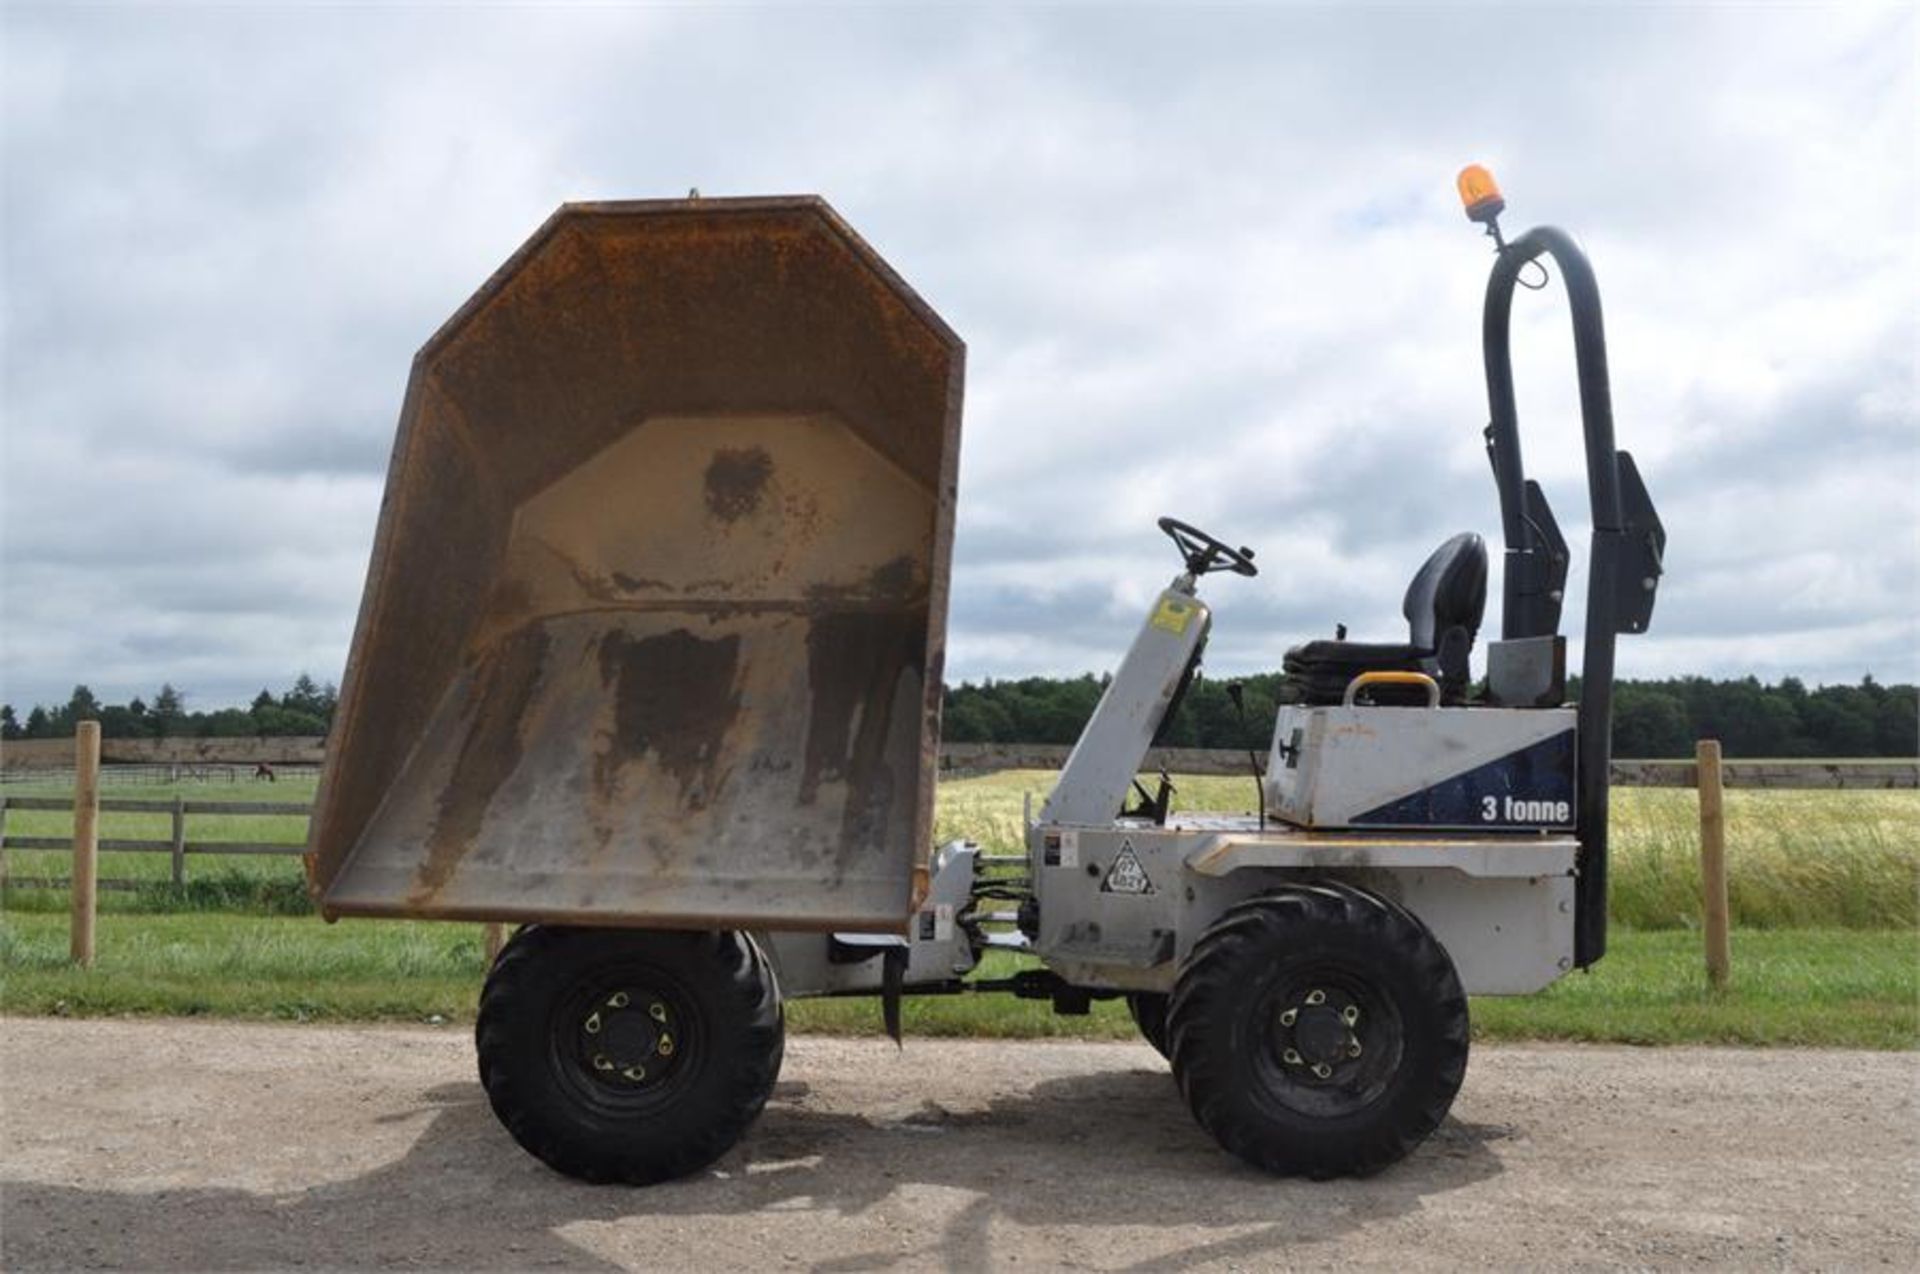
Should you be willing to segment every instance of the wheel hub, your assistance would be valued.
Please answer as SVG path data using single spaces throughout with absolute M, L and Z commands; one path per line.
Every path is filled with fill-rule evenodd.
M 1330 1081 L 1363 1055 L 1364 1047 L 1357 1032 L 1361 1016 L 1360 1007 L 1344 995 L 1313 987 L 1301 999 L 1285 1007 L 1278 1015 L 1277 1040 L 1282 1062 L 1290 1068 L 1298 1068 L 1317 1080 Z
M 644 1085 L 663 1077 L 677 1049 L 677 1034 L 671 1011 L 665 1001 L 648 992 L 620 990 L 599 999 L 579 1022 L 580 1053 L 598 1079 L 622 1086 Z

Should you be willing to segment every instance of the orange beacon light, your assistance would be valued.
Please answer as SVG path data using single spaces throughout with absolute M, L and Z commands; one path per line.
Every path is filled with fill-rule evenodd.
M 1489 170 L 1478 164 L 1463 168 L 1457 178 L 1457 186 L 1467 217 L 1476 222 L 1490 225 L 1506 207 L 1498 186 Z

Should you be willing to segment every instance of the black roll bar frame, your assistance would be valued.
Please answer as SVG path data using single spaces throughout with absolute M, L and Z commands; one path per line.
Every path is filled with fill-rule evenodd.
M 1499 494 L 1506 551 L 1502 627 L 1506 640 L 1556 635 L 1560 608 L 1553 543 L 1551 515 L 1537 486 L 1526 481 L 1520 446 L 1509 337 L 1513 291 L 1521 270 L 1545 253 L 1559 265 L 1570 305 L 1592 522 L 1584 647 L 1576 732 L 1576 833 L 1581 844 L 1576 891 L 1574 964 L 1586 968 L 1605 954 L 1607 935 L 1608 797 L 1615 642 L 1621 628 L 1620 577 L 1632 540 L 1622 499 L 1621 456 L 1616 450 L 1601 304 L 1595 277 L 1586 257 L 1566 231 L 1543 225 L 1501 245 L 1487 287 L 1483 320 L 1483 348 L 1490 414 L 1487 441 Z

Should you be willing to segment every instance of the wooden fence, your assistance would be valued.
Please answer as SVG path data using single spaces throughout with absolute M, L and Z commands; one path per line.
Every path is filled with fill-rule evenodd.
M 298 855 L 304 851 L 304 829 L 299 841 L 247 842 L 188 838 L 187 819 L 266 815 L 307 818 L 312 810 L 307 802 L 196 800 L 177 795 L 169 799 L 101 798 L 99 812 L 169 815 L 171 833 L 164 839 L 99 838 L 99 853 L 163 853 L 170 856 L 170 879 L 175 886 L 186 882 L 188 856 Z M 1719 763 L 1720 785 L 1736 789 L 1876 790 L 1920 788 L 1920 760 L 1860 760 L 1852 761 L 1730 761 Z M 1012 769 L 1058 770 L 1070 749 L 1051 745 L 951 744 L 941 750 L 941 772 L 948 779 Z M 63 836 L 27 836 L 7 834 L 8 811 L 72 812 L 73 798 L 8 795 L 0 790 L 0 882 L 13 887 L 67 887 L 66 879 L 9 877 L 5 852 L 15 850 L 70 851 L 73 839 Z M 1165 767 L 1170 773 L 1222 776 L 1247 776 L 1249 761 L 1244 751 L 1157 748 L 1149 757 L 1148 771 Z M 1698 761 L 1628 761 L 1615 761 L 1611 781 L 1618 787 L 1700 788 Z M 103 889 L 131 889 L 142 882 L 102 879 Z M 105 781 L 115 768 L 107 766 L 99 772 Z
M 311 817 L 311 806 L 304 802 L 190 800 L 179 794 L 170 799 L 100 798 L 101 776 L 97 723 L 85 722 L 78 736 L 72 798 L 0 795 L 0 887 L 68 887 L 72 896 L 72 959 L 84 967 L 93 963 L 96 888 L 139 888 L 142 882 L 97 879 L 97 853 L 164 853 L 170 856 L 170 882 L 184 885 L 188 855 L 291 855 L 303 853 L 304 843 L 188 840 L 187 818 L 247 816 Z M 1729 915 L 1722 794 L 1723 788 L 1876 790 L 1920 788 L 1920 761 L 1722 761 L 1717 741 L 1701 741 L 1693 761 L 1618 761 L 1610 776 L 1615 787 L 1694 787 L 1699 793 L 1704 951 L 1709 985 L 1721 991 L 1730 983 Z M 951 744 L 941 749 L 940 772 L 950 778 L 1010 769 L 1056 770 L 1066 762 L 1067 747 Z M 1147 768 L 1185 774 L 1250 776 L 1247 752 L 1161 748 L 1149 755 Z M 100 813 L 167 814 L 171 832 L 165 840 L 98 837 L 97 818 Z M 72 852 L 72 877 L 14 879 L 8 873 L 7 850 Z M 8 835 L 8 813 L 12 811 L 73 812 L 75 825 L 70 837 Z M 486 927 L 486 947 L 491 957 L 503 942 L 504 926 L 491 924 Z
M 171 859 L 170 879 L 175 886 L 185 883 L 187 855 L 254 855 L 301 854 L 304 850 L 304 834 L 301 843 L 187 839 L 187 817 L 250 816 L 265 815 L 308 818 L 312 807 L 306 802 L 191 800 L 177 795 L 171 799 L 102 798 L 97 801 L 98 812 L 164 814 L 170 816 L 170 835 L 165 839 L 96 838 L 98 853 L 167 853 Z M 69 851 L 73 845 L 72 837 L 15 835 L 5 833 L 9 811 L 73 812 L 76 804 L 72 798 L 25 797 L 0 794 L 0 855 L 12 850 Z M 4 857 L 0 856 L 0 881 L 11 887 L 45 885 L 65 887 L 66 880 L 15 879 L 9 874 Z M 140 881 L 101 880 L 100 886 L 110 889 L 138 888 Z
M 307 779 L 317 776 L 320 766 L 313 764 L 273 764 L 270 778 L 258 774 L 258 763 L 184 762 L 161 764 L 104 764 L 99 771 L 99 782 L 104 787 L 162 786 L 183 783 L 235 783 L 257 779 L 264 790 L 270 790 L 269 783 L 292 779 Z M 0 770 L 0 792 L 8 786 L 74 786 L 78 771 L 69 767 Z
M 170 859 L 169 879 L 176 886 L 186 883 L 188 856 L 298 855 L 304 851 L 304 827 L 298 841 L 241 841 L 189 838 L 188 819 L 251 816 L 310 817 L 311 805 L 305 802 L 198 800 L 179 795 L 165 799 L 102 797 L 96 806 L 101 813 L 165 814 L 169 819 L 169 835 L 163 839 L 98 837 L 98 853 L 165 853 Z M 1920 788 L 1920 760 L 1856 761 L 1718 761 L 1719 787 L 1742 789 L 1888 790 Z M 9 811 L 72 812 L 76 804 L 71 797 L 13 796 L 0 791 L 0 888 L 69 888 L 70 877 L 16 877 L 9 872 L 8 851 L 71 851 L 71 836 L 27 836 L 7 833 Z M 956 778 L 1011 769 L 1054 770 L 1064 764 L 1068 748 L 1050 745 L 948 744 L 941 751 L 942 776 Z M 1611 781 L 1618 787 L 1699 788 L 1709 800 L 1699 761 L 1630 761 L 1615 761 Z M 1159 749 L 1149 756 L 1149 770 L 1165 767 L 1172 773 L 1223 776 L 1247 776 L 1249 762 L 1245 752 L 1190 749 Z M 146 881 L 101 878 L 100 889 L 123 891 L 140 888 Z M 104 782 L 115 769 L 109 766 L 99 770 Z

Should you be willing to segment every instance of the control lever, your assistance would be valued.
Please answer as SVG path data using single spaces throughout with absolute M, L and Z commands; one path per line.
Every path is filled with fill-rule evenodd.
M 1258 827 L 1264 828 L 1266 817 L 1264 785 L 1256 747 L 1249 746 L 1248 755 L 1251 773 L 1255 780 L 1259 817 Z M 1227 683 L 1225 689 L 1236 710 L 1242 729 L 1243 738 L 1248 737 L 1248 722 L 1244 698 L 1244 684 L 1236 679 Z

